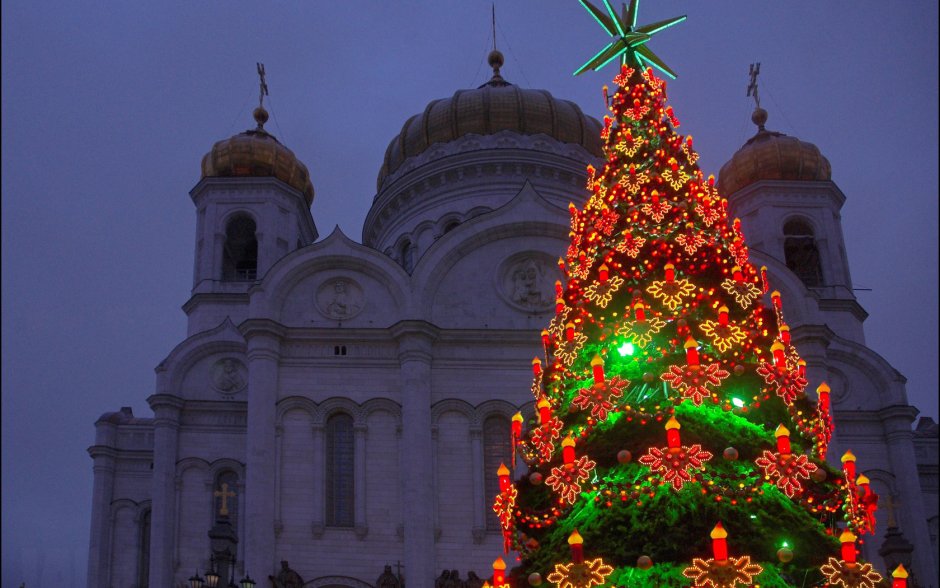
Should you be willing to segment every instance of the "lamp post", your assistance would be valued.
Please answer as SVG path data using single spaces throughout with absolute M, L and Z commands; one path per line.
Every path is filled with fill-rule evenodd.
M 190 588 L 203 588 L 204 584 L 204 580 L 198 575 L 198 569 L 194 575 L 194 576 L 190 577 L 188 581 Z

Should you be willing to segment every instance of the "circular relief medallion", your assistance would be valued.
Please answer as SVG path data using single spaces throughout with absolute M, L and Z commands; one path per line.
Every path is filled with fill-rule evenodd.
M 527 252 L 512 256 L 500 264 L 497 275 L 497 290 L 510 305 L 527 312 L 546 312 L 552 308 L 554 301 L 554 282 L 559 278 L 557 268 L 548 255 L 537 252 Z
M 233 358 L 224 358 L 215 362 L 213 366 L 211 375 L 213 388 L 222 395 L 229 396 L 241 391 L 247 386 L 247 368 L 239 359 Z
M 337 320 L 346 320 L 358 315 L 364 305 L 364 296 L 361 287 L 355 282 L 347 278 L 336 278 L 325 281 L 319 288 L 316 295 L 316 302 L 319 312 L 326 317 Z

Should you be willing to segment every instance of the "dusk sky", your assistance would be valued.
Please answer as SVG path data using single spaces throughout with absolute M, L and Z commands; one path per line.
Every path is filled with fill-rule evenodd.
M 336 225 L 358 242 L 386 147 L 408 117 L 423 110 L 428 102 L 483 83 L 492 75 L 485 58 L 493 43 L 489 1 L 122 2 L 39 0 L 2 1 L 2 586 L 84 587 L 91 503 L 93 423 L 102 413 L 130 405 L 137 416 L 153 416 L 145 399 L 154 392 L 154 368 L 185 336 L 184 304 L 191 286 L 196 214 L 188 192 L 199 180 L 200 160 L 214 142 L 254 126 L 250 113 L 259 100 L 255 62 L 264 62 L 270 91 L 268 129 L 308 166 L 316 192 L 312 213 L 323 239 Z M 857 300 L 871 314 L 865 324 L 867 344 L 908 378 L 907 395 L 923 414 L 937 419 L 938 267 L 938 10 L 936 1 L 790 0 L 784 2 L 647 0 L 640 5 L 640 25 L 687 13 L 688 21 L 657 35 L 650 45 L 680 76 L 668 86 L 669 100 L 682 124 L 678 131 L 693 135 L 703 171 L 713 175 L 756 130 L 749 118 L 755 104 L 745 96 L 749 63 L 761 61 L 760 92 L 770 128 L 815 143 L 831 163 L 833 180 L 847 197 L 841 217 Z M 576 102 L 590 115 L 603 117 L 602 85 L 611 83 L 613 68 L 572 78 L 571 73 L 606 44 L 607 36 L 575 0 L 502 0 L 496 3 L 498 48 L 505 54 L 504 78 Z

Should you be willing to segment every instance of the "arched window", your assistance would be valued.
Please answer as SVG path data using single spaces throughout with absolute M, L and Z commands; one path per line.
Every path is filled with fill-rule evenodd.
M 443 230 L 443 234 L 445 234 L 451 231 L 457 227 L 460 223 L 456 220 L 451 220 L 445 224 Z
M 151 515 L 151 510 L 147 509 L 140 517 L 139 529 L 140 533 L 138 560 L 138 580 L 137 585 L 141 588 L 149 588 L 149 582 L 150 543 Z
M 494 415 L 485 419 L 483 427 L 483 448 L 484 488 L 486 504 L 489 505 L 499 492 L 499 485 L 497 471 L 501 463 L 505 464 L 510 470 L 514 467 L 511 461 L 510 430 L 510 421 L 505 416 Z M 487 508 L 486 528 L 491 531 L 500 529 L 499 521 L 491 508 Z
M 213 495 L 214 500 L 213 523 L 218 519 L 226 519 L 237 534 L 239 496 L 238 483 L 239 479 L 237 474 L 230 470 L 224 470 L 217 474 L 214 486 Z
M 407 273 L 411 273 L 414 267 L 414 245 L 409 240 L 405 240 L 400 247 L 400 254 L 401 264 Z
M 785 238 L 784 243 L 784 253 L 786 266 L 808 287 L 819 287 L 823 285 L 823 280 L 820 257 L 812 227 L 803 219 L 790 219 L 784 226 L 783 230 Z
M 337 527 L 352 527 L 354 523 L 354 432 L 352 417 L 345 413 L 336 413 L 327 420 L 326 429 L 326 525 Z
M 256 237 L 256 222 L 247 216 L 239 216 L 229 221 L 226 230 L 226 235 L 223 250 L 223 266 L 222 279 L 227 280 L 238 281 L 255 280 L 257 276 L 258 243 Z

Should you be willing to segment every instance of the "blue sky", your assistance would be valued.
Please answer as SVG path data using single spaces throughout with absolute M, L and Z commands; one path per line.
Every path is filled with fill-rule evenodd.
M 387 144 L 406 120 L 432 100 L 483 83 L 490 74 L 484 58 L 492 45 L 489 1 L 209 2 L 172 1 L 156 3 L 43 0 L 5 0 L 2 5 L 2 433 L 2 585 L 84 585 L 92 472 L 85 449 L 93 443 L 93 422 L 103 412 L 130 405 L 138 416 L 150 416 L 146 400 L 154 385 L 153 367 L 186 335 L 182 306 L 191 288 L 195 217 L 188 191 L 199 180 L 199 162 L 213 142 L 249 128 L 258 90 L 255 61 L 266 63 L 272 117 L 267 127 L 308 165 L 316 191 L 312 212 L 323 236 L 336 225 L 358 241 Z M 749 119 L 754 104 L 745 94 L 749 62 L 761 61 L 761 103 L 769 112 L 768 127 L 815 143 L 832 163 L 833 179 L 847 196 L 841 219 L 853 278 L 860 302 L 871 315 L 866 324 L 867 343 L 908 378 L 908 395 L 928 415 L 937 418 L 937 166 L 938 124 L 937 4 L 933 2 L 813 1 L 768 2 L 663 0 L 641 4 L 640 24 L 688 13 L 688 21 L 655 37 L 651 46 L 680 76 L 668 85 L 670 100 L 686 134 L 693 134 L 703 170 L 713 174 L 755 130 Z M 604 44 L 606 36 L 575 0 L 497 1 L 497 44 L 506 56 L 503 77 L 524 87 L 546 89 L 600 118 L 604 112 L 600 88 L 614 73 L 570 74 Z

